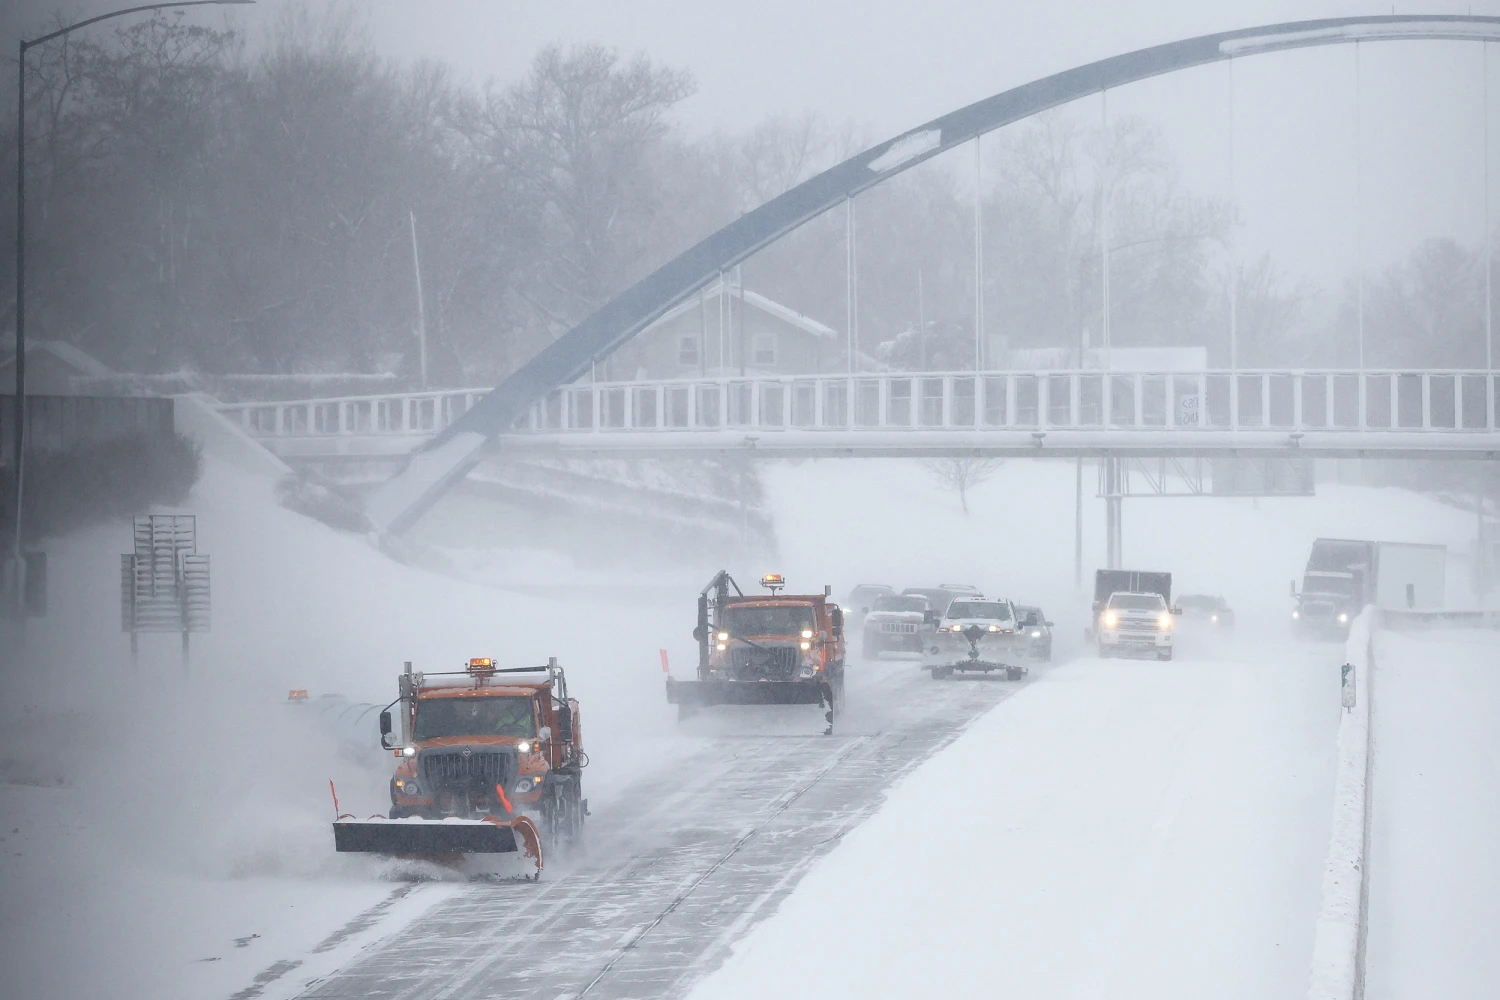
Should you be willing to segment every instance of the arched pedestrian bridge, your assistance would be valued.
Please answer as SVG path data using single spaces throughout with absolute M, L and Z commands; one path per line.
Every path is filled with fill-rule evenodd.
M 865 454 L 1022 453 L 1110 455 L 1302 452 L 1315 455 L 1495 457 L 1494 363 L 1485 371 L 1208 371 L 1197 373 L 1000 372 L 908 375 L 892 374 L 599 385 L 577 385 L 597 363 L 681 302 L 770 244 L 832 208 L 852 206 L 854 197 L 931 158 L 1042 111 L 1141 80 L 1229 60 L 1309 47 L 1409 40 L 1500 41 L 1500 18 L 1463 15 L 1389 15 L 1294 22 L 1218 33 L 1138 50 L 1054 74 L 955 110 L 856 155 L 752 210 L 676 257 L 590 315 L 491 390 L 236 407 L 248 429 L 288 454 L 325 449 L 411 456 L 400 471 L 370 497 L 368 514 L 385 531 L 403 532 L 502 437 L 504 446 L 634 454 L 751 448 L 763 454 Z M 850 303 L 858 296 L 851 250 L 848 277 Z M 983 317 L 982 292 L 974 314 Z

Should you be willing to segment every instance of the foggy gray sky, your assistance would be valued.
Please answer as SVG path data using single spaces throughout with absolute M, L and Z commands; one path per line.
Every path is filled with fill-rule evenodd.
M 1401 3 L 1264 0 L 1211 4 L 1176 0 L 1009 2 L 838 3 L 813 0 L 758 0 L 750 4 L 705 0 L 565 0 L 540 4 L 501 0 L 362 0 L 373 38 L 379 49 L 401 60 L 428 58 L 445 61 L 474 83 L 519 77 L 537 48 L 551 41 L 604 43 L 692 71 L 699 92 L 680 107 L 680 121 L 697 131 L 745 129 L 767 114 L 814 111 L 832 122 L 852 121 L 877 141 L 971 101 L 1044 75 L 1131 49 L 1218 30 L 1313 17 L 1396 12 L 1500 14 L 1500 3 Z M 1347 46 L 1237 60 L 1234 69 L 1233 193 L 1245 220 L 1239 242 L 1245 256 L 1268 250 L 1289 270 L 1333 286 L 1354 268 L 1361 228 L 1368 267 L 1380 267 L 1428 236 L 1448 235 L 1477 244 L 1484 229 L 1484 107 L 1480 45 L 1405 42 L 1362 45 L 1361 87 L 1363 226 L 1356 216 L 1355 49 Z M 1143 115 L 1161 127 L 1191 189 L 1202 195 L 1230 196 L 1230 70 L 1222 65 L 1148 81 L 1111 94 L 1110 113 Z M 262 0 L 227 14 L 255 31 L 296 0 Z M 1500 132 L 1500 113 L 1490 101 L 1492 162 Z M 1500 98 L 1500 65 L 1491 66 L 1489 93 Z M 113 5 L 91 0 L 70 8 L 90 13 Z M 1085 103 L 1086 114 L 1100 113 L 1096 99 Z M 222 19 L 224 10 L 188 14 Z M 39 12 L 51 5 L 28 0 Z

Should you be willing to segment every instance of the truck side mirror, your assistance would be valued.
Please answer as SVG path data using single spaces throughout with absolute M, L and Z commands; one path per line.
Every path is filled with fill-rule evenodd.
M 1296 582 L 1294 578 L 1290 583 L 1289 588 L 1291 597 L 1296 599 L 1297 595 Z
M 692 634 L 695 641 L 701 643 L 705 640 L 707 633 L 706 627 L 700 624 L 694 629 Z
M 832 631 L 834 636 L 839 638 L 843 633 L 844 618 L 842 608 L 835 607 L 832 612 Z
M 1180 607 L 1172 607 L 1169 609 L 1171 614 L 1175 616 L 1179 616 L 1183 614 L 1183 609 Z
M 565 704 L 558 709 L 558 729 L 560 742 L 571 743 L 573 739 L 573 715 L 571 706 Z
M 1052 621 L 1048 620 L 1043 622 L 1044 627 L 1050 628 L 1054 627 L 1054 622 Z
M 383 737 L 390 735 L 392 731 L 392 717 L 389 710 L 383 710 L 379 716 L 379 723 L 380 735 Z
M 870 612 L 870 608 L 867 606 L 861 608 L 860 613 L 862 615 L 868 615 Z

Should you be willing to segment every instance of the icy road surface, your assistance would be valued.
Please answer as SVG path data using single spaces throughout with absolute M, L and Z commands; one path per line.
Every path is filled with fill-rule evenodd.
M 589 855 L 549 865 L 541 883 L 484 883 L 468 888 L 304 994 L 308 999 L 360 998 L 679 997 L 787 895 L 812 865 L 880 804 L 883 789 L 930 758 L 982 714 L 1026 685 L 994 677 L 934 682 L 914 662 L 890 659 L 850 668 L 849 709 L 832 737 L 821 736 L 821 715 L 810 709 L 718 709 L 684 725 L 687 732 L 703 734 L 698 750 L 645 779 L 611 808 L 598 810 L 588 824 Z M 917 841 L 915 828 L 890 850 L 904 855 Z
M 1372 729 L 1374 752 L 1366 996 L 1374 1000 L 1417 997 L 1457 1000 L 1495 996 L 1500 978 L 1500 950 L 1494 945 L 1500 922 L 1500 757 L 1495 730 L 1500 711 L 1500 634 L 1474 631 L 1406 635 L 1380 632 L 1376 639 Z
M 692 1000 L 761 1000 L 766 997 L 997 997 L 1293 1000 L 1305 996 L 1330 817 L 1338 699 L 1339 646 L 1286 644 L 1207 659 L 1186 655 L 1172 663 L 1083 659 L 1051 669 L 898 785 L 882 808 L 815 867 L 771 918 L 742 936 L 730 960 L 694 989 Z

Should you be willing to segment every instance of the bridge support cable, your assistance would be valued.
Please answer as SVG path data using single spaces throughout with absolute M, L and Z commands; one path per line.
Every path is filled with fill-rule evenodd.
M 984 329 L 983 216 L 982 135 L 976 135 L 974 141 L 975 162 L 974 247 L 975 314 L 974 323 L 975 351 L 975 372 L 985 369 L 983 343 Z
M 721 273 L 844 200 L 978 136 L 1046 110 L 1132 82 L 1247 55 L 1371 40 L 1500 40 L 1500 18 L 1463 15 L 1384 15 L 1292 22 L 1202 36 L 1123 54 L 1045 77 L 960 108 L 846 160 L 742 216 L 689 249 L 607 303 L 506 378 L 459 419 L 442 430 L 408 465 L 372 496 L 367 513 L 383 531 L 400 532 L 412 525 L 450 485 L 478 463 L 491 439 L 507 432 L 546 394 L 587 374 L 593 362 L 606 356 Z
M 1482 70 L 1483 156 L 1485 277 L 1485 349 L 1484 354 L 1486 371 L 1494 373 L 1492 316 L 1493 310 L 1492 284 L 1494 235 L 1492 231 L 1491 210 L 1489 99 L 1488 42 L 1481 42 Z M 1490 420 L 1493 425 L 1493 397 L 1491 393 L 1490 406 Z

